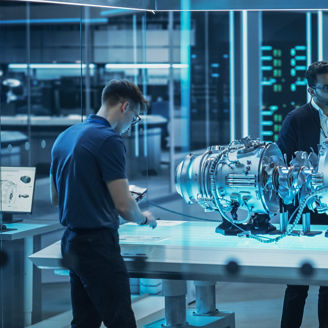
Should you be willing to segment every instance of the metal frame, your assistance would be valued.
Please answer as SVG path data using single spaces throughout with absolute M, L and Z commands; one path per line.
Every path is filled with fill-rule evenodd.
M 311 10 L 328 9 L 328 5 L 326 0 L 315 0 L 311 1 L 301 0 L 291 0 L 287 1 L 283 0 L 254 0 L 250 1 L 244 0 L 207 0 L 206 2 L 199 0 L 189 0 L 188 10 L 193 11 L 211 11 L 216 10 L 220 11 L 233 10 L 261 10 Z M 165 1 L 151 0 L 18 0 L 16 1 L 37 2 L 78 5 L 114 8 L 141 10 L 152 11 L 179 11 L 184 9 L 182 6 L 182 0 L 169 0 Z

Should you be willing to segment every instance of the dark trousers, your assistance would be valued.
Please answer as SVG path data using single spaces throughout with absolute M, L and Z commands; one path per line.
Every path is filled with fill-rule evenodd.
M 297 285 L 287 285 L 285 293 L 281 323 L 281 328 L 297 328 L 301 327 L 304 309 L 305 301 L 307 297 L 308 293 L 309 286 Z M 318 308 L 319 328 L 328 328 L 328 287 L 321 286 L 319 290 L 318 304 Z
M 128 275 L 124 262 L 120 254 L 120 247 L 118 241 L 118 235 L 116 231 L 108 229 L 85 231 L 74 231 L 67 229 L 62 238 L 61 246 L 64 263 L 70 270 L 71 294 L 73 314 L 73 319 L 71 325 L 72 328 L 98 328 L 103 321 L 106 327 L 115 328 L 136 328 L 136 324 L 131 305 L 130 291 Z

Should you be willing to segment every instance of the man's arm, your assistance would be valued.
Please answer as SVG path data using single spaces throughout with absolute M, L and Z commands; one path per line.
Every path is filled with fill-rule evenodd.
M 55 185 L 54 179 L 51 173 L 50 175 L 50 196 L 51 204 L 54 206 L 58 205 L 58 195 Z
M 153 217 L 150 212 L 141 212 L 136 202 L 131 195 L 127 179 L 118 179 L 106 183 L 115 207 L 123 219 L 134 222 L 138 224 L 149 224 L 152 228 L 156 228 L 156 221 Z

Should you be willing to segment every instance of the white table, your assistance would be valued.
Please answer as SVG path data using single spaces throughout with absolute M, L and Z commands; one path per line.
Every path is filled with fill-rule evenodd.
M 328 285 L 328 239 L 322 234 L 313 237 L 303 236 L 289 236 L 274 244 L 263 244 L 256 240 L 231 236 L 225 236 L 215 233 L 216 222 L 158 221 L 158 226 L 155 230 L 145 227 L 130 224 L 122 225 L 119 232 L 122 255 L 125 259 L 128 270 L 131 276 L 170 279 L 177 281 L 193 280 L 198 281 L 225 281 L 279 283 L 319 285 Z M 34 254 L 29 258 L 40 268 L 61 269 L 60 241 Z M 305 263 L 312 264 L 314 274 L 304 275 L 299 268 Z M 232 261 L 238 264 L 238 271 L 230 274 L 226 264 Z M 315 226 L 316 230 L 326 230 L 327 226 Z
M 8 257 L 8 262 L 1 270 L 2 272 L 0 284 L 1 296 L 2 303 L 0 306 L 1 310 L 0 317 L 4 327 L 24 327 L 32 324 L 32 312 L 37 320 L 41 317 L 41 286 L 41 276 L 34 270 L 31 262 L 27 257 L 41 248 L 40 236 L 46 233 L 58 230 L 63 228 L 58 221 L 48 221 L 42 222 L 41 220 L 35 221 L 6 224 L 7 228 L 16 230 L 5 231 L 0 233 L 1 247 L 1 251 L 4 251 Z

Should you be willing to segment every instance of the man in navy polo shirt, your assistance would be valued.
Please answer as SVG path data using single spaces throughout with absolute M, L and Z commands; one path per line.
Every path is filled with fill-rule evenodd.
M 328 62 L 320 61 L 310 65 L 306 73 L 306 77 L 308 84 L 308 91 L 311 96 L 311 101 L 301 107 L 295 109 L 288 114 L 284 120 L 279 136 L 278 145 L 283 153 L 287 155 L 288 163 L 292 158 L 294 152 L 300 150 L 310 152 L 313 150 L 318 154 L 318 146 L 328 139 Z M 288 285 L 285 294 L 281 324 L 281 328 L 297 328 L 301 327 L 302 320 L 305 302 L 308 292 L 309 287 L 301 285 Z M 319 324 L 319 328 L 328 328 L 328 287 L 322 285 L 319 290 L 318 310 Z M 328 216 L 324 214 L 320 214 L 311 212 L 311 224 L 317 224 L 328 225 Z
M 135 328 L 136 324 L 131 305 L 128 274 L 120 252 L 118 233 L 119 215 L 123 218 L 141 225 L 148 225 L 155 229 L 157 223 L 150 212 L 141 212 L 137 204 L 130 194 L 125 165 L 125 148 L 120 134 L 125 132 L 133 124 L 139 121 L 140 109 L 146 102 L 137 86 L 126 80 L 112 80 L 104 88 L 102 94 L 102 105 L 96 115 L 90 115 L 85 122 L 72 126 L 59 135 L 53 146 L 50 175 L 52 203 L 59 205 L 60 222 L 66 227 L 61 244 L 62 254 L 70 270 L 71 292 L 73 315 L 71 326 L 75 328 L 87 328 L 100 327 L 102 321 L 109 328 Z

